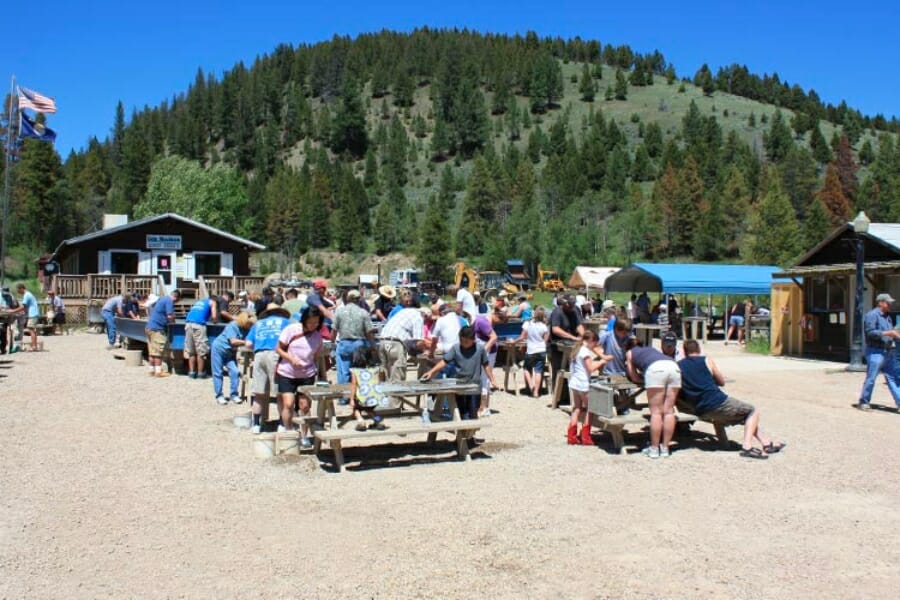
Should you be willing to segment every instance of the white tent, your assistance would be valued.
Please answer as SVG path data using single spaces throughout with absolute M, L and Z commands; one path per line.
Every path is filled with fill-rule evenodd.
M 605 290 L 605 281 L 611 275 L 620 270 L 616 267 L 601 267 L 577 266 L 573 272 L 567 283 L 568 287 L 578 290 L 584 290 L 588 294 L 593 291 L 595 293 L 603 293 Z

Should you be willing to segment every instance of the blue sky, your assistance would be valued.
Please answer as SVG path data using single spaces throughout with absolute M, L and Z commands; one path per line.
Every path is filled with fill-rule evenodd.
M 602 43 L 627 44 L 640 53 L 659 49 L 682 75 L 691 75 L 705 61 L 714 69 L 735 62 L 745 64 L 755 73 L 778 72 L 782 79 L 816 90 L 824 101 L 836 103 L 843 99 L 866 114 L 899 115 L 900 79 L 896 74 L 900 4 L 888 1 L 839 2 L 831 0 L 784 2 L 761 0 L 754 3 L 673 1 L 615 2 L 594 1 L 436 2 L 345 1 L 341 2 L 246 2 L 197 0 L 177 2 L 48 1 L 39 10 L 21 2 L 6 9 L 5 30 L 14 32 L 0 48 L 0 89 L 9 89 L 9 77 L 15 74 L 20 84 L 56 98 L 60 112 L 49 117 L 49 125 L 58 132 L 57 148 L 64 157 L 70 149 L 83 147 L 90 136 L 107 137 L 111 127 L 116 104 L 121 98 L 129 115 L 132 108 L 153 105 L 187 88 L 199 68 L 219 74 L 241 60 L 249 62 L 281 43 L 311 43 L 329 39 L 334 33 L 352 35 L 385 29 L 408 31 L 418 26 L 465 27 L 486 32 L 523 33 L 531 29 L 543 35 L 599 39 Z

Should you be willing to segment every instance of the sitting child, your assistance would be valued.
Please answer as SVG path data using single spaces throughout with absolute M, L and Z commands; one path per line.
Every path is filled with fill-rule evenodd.
M 363 411 L 373 422 L 372 427 L 379 430 L 387 429 L 382 416 L 375 414 L 375 409 L 381 406 L 389 406 L 389 401 L 382 391 L 381 386 L 383 379 L 383 373 L 380 367 L 375 364 L 368 347 L 362 346 L 354 350 L 352 355 L 350 372 L 351 378 L 351 388 L 350 395 L 353 406 L 353 417 L 357 420 L 356 430 L 364 431 L 368 428 L 362 415 Z

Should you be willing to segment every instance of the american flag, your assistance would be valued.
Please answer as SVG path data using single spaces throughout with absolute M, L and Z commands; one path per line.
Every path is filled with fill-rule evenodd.
M 19 109 L 31 109 L 43 113 L 56 113 L 56 105 L 54 99 L 43 95 L 39 93 L 20 86 L 18 89 L 19 101 Z

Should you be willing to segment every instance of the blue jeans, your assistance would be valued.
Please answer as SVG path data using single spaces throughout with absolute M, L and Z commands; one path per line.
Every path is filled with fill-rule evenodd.
M 867 404 L 871 403 L 871 397 L 878 373 L 883 373 L 888 384 L 889 389 L 896 404 L 900 407 L 900 385 L 897 375 L 896 352 L 873 348 L 867 348 L 865 353 L 867 364 L 866 376 L 859 403 Z
M 354 351 L 359 348 L 367 346 L 367 340 L 341 340 L 337 342 L 336 351 L 337 383 L 350 383 L 350 368 Z
M 239 373 L 234 351 L 222 352 L 212 348 L 211 353 L 211 369 L 215 397 L 222 395 L 224 374 L 224 370 L 227 369 L 230 382 L 230 397 L 238 396 Z
M 109 345 L 114 345 L 116 342 L 116 333 L 117 333 L 115 321 L 115 313 L 110 311 L 102 311 L 102 315 L 106 323 L 106 327 Z

